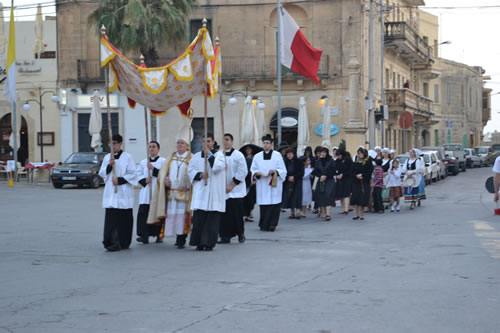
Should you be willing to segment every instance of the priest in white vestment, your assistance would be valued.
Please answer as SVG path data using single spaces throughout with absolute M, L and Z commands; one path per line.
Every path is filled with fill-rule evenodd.
M 286 167 L 284 163 L 282 155 L 278 152 L 272 149 L 273 139 L 269 134 L 262 138 L 264 151 L 257 153 L 253 160 L 251 168 L 252 177 L 256 180 L 257 203 L 260 207 L 260 215 L 259 226 L 262 231 L 275 231 L 279 221 L 280 211 L 280 206 L 282 199 L 282 185 L 287 175 Z
M 135 163 L 130 154 L 121 150 L 123 140 L 121 135 L 116 134 L 112 136 L 112 145 L 114 159 L 110 159 L 111 154 L 107 154 L 104 158 L 99 172 L 99 176 L 104 179 L 105 184 L 102 203 L 105 213 L 104 235 L 103 240 L 104 247 L 109 251 L 118 251 L 122 249 L 128 249 L 132 240 L 133 222 L 134 186 L 137 184 Z
M 197 251 L 211 251 L 215 247 L 218 237 L 221 214 L 225 212 L 225 193 L 226 187 L 224 154 L 220 151 L 215 151 L 213 148 L 215 143 L 213 135 L 208 135 L 204 140 L 204 150 L 195 154 L 189 163 L 188 170 L 189 176 L 193 186 L 193 191 L 191 205 L 191 209 L 193 212 L 193 227 L 190 240 L 190 245 L 195 246 Z
M 151 141 L 148 146 L 149 154 L 149 159 L 143 159 L 137 168 L 137 177 L 138 181 L 141 186 L 141 190 L 139 194 L 139 205 L 137 217 L 137 228 L 136 232 L 138 237 L 136 240 L 145 244 L 149 244 L 149 237 L 152 236 L 156 237 L 156 242 L 161 244 L 162 240 L 160 236 L 161 227 L 158 225 L 147 225 L 147 219 L 151 200 L 150 195 L 156 191 L 157 183 L 157 179 L 159 172 L 166 160 L 164 157 L 159 156 L 160 146 L 157 141 Z
M 243 243 L 246 239 L 244 233 L 244 198 L 246 195 L 246 186 L 245 179 L 248 173 L 246 160 L 241 152 L 233 148 L 233 135 L 227 132 L 224 136 L 224 151 L 226 163 L 226 209 L 221 218 L 221 222 L 219 231 L 220 239 L 219 243 L 224 244 L 230 243 L 232 237 L 238 236 L 238 242 Z

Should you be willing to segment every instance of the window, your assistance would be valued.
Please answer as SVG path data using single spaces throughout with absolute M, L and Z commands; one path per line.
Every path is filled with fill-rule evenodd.
M 400 89 L 401 89 L 401 78 L 399 74 L 397 76 L 397 88 Z
M 396 86 L 396 74 L 395 72 L 391 73 L 393 74 L 393 81 L 392 79 L 393 83 L 393 87 L 394 89 L 398 88 Z
M 439 146 L 439 130 L 437 129 L 435 129 L 434 134 L 435 138 L 434 142 L 434 146 Z
M 388 68 L 386 68 L 385 71 L 385 86 L 388 90 L 390 83 L 390 73 Z
M 425 97 L 429 97 L 429 84 L 427 83 L 423 83 L 423 94 Z
M 470 87 L 469 90 L 469 106 L 472 107 L 472 87 Z
M 198 152 L 202 150 L 203 145 L 204 127 L 204 120 L 203 116 L 198 118 L 193 118 L 192 123 L 192 128 L 194 137 L 191 143 L 191 151 L 193 154 Z M 207 122 L 208 126 L 208 133 L 214 134 L 214 118 L 210 117 Z
M 427 36 L 423 36 L 423 40 L 425 43 L 425 44 L 429 45 L 429 40 Z
M 202 28 L 202 19 L 192 19 L 190 22 L 190 40 L 188 41 L 191 41 L 197 36 L 198 30 Z M 207 28 L 210 35 L 211 37 L 212 35 L 212 23 L 211 19 L 207 19 Z
M 464 104 L 465 94 L 465 89 L 463 83 L 461 86 L 461 106 L 464 106 L 465 102 Z
M 437 59 L 438 55 L 438 41 L 436 40 L 434 40 L 433 49 L 433 53 L 435 58 L 436 57 Z
M 438 84 L 434 84 L 434 103 L 439 103 L 439 86 Z
M 451 129 L 448 129 L 447 142 L 447 143 L 451 143 Z

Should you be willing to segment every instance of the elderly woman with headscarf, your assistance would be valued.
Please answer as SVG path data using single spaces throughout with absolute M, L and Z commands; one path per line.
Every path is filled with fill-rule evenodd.
M 355 207 L 356 214 L 353 218 L 354 221 L 359 219 L 364 220 L 364 209 L 368 204 L 371 192 L 371 187 L 370 185 L 373 168 L 372 162 L 368 155 L 368 151 L 360 147 L 357 151 L 357 160 L 353 163 L 352 176 L 353 174 L 352 190 L 351 205 Z
M 302 198 L 302 186 L 304 171 L 304 165 L 302 161 L 296 157 L 295 151 L 291 148 L 286 149 L 285 164 L 287 171 L 287 176 L 285 181 L 283 184 L 283 197 L 282 208 L 289 208 L 291 211 L 289 219 L 301 218 Z
M 337 157 L 335 165 L 335 178 L 337 182 L 336 185 L 336 197 L 340 198 L 342 210 L 339 214 L 343 214 L 347 215 L 349 210 L 350 202 L 350 198 L 352 187 L 352 171 L 353 163 L 351 155 L 346 151 L 340 148 L 337 152 Z
M 315 181 L 314 198 L 316 204 L 319 209 L 320 219 L 327 221 L 331 220 L 330 213 L 330 207 L 334 204 L 335 184 L 333 177 L 335 172 L 335 164 L 329 153 L 329 149 L 326 147 L 322 147 L 320 151 L 320 158 L 316 160 L 315 169 L 314 167 L 313 175 L 319 179 Z
M 411 148 L 409 152 L 410 157 L 402 166 L 402 170 L 405 174 L 404 185 L 404 192 L 405 202 L 410 203 L 410 209 L 414 209 L 418 203 L 420 207 L 420 200 L 425 199 L 425 178 L 423 175 L 424 173 L 425 163 L 420 156 L 421 154 L 419 150 L 415 148 Z

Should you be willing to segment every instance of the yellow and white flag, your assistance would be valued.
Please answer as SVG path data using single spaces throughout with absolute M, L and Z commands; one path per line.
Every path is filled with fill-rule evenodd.
M 3 94 L 9 102 L 13 105 L 16 103 L 16 67 L 15 60 L 16 56 L 15 47 L 15 30 L 14 13 L 13 6 L 11 6 L 10 20 L 9 29 L 8 52 L 7 57 L 7 75 L 6 82 Z

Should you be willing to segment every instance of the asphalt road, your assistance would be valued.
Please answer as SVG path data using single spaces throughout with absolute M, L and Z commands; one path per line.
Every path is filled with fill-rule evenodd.
M 191 248 L 176 250 L 171 239 L 162 244 L 133 244 L 130 250 L 113 253 L 106 253 L 101 244 L 104 210 L 100 208 L 102 190 L 67 188 L 58 191 L 50 186 L 19 184 L 10 189 L 4 181 L 0 186 L 0 332 L 323 332 L 500 332 L 500 216 L 494 216 L 492 196 L 485 192 L 483 184 L 491 172 L 489 168 L 471 170 L 427 187 L 428 198 L 418 210 L 412 211 L 404 204 L 401 213 L 368 214 L 365 221 L 353 221 L 351 217 L 334 214 L 331 222 L 322 222 L 312 217 L 302 220 L 288 220 L 283 213 L 276 233 L 259 232 L 257 223 L 246 223 L 247 242 L 242 244 L 218 245 L 214 252 L 198 252 Z

